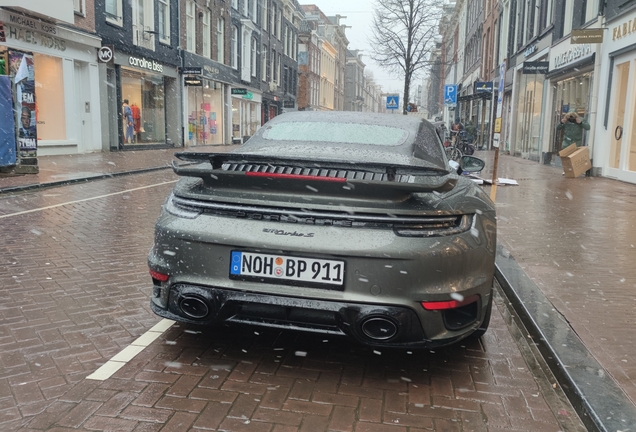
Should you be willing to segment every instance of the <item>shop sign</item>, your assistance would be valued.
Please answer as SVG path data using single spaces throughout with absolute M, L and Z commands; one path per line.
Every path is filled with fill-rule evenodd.
M 612 29 L 612 40 L 620 39 L 632 33 L 636 34 L 636 18 L 634 18 L 617 26 Z
M 522 72 L 522 74 L 547 74 L 549 69 L 549 62 L 545 61 L 537 61 L 533 62 L 524 62 Z
M 247 95 L 248 93 L 247 89 L 243 88 L 232 88 L 231 90 L 231 94 L 234 95 Z
M 537 46 L 536 44 L 527 48 L 524 52 L 524 57 L 527 57 L 531 55 L 535 52 L 537 51 Z
M 492 93 L 493 89 L 493 82 L 491 81 L 489 82 L 475 82 L 474 85 L 474 89 L 475 93 L 482 93 L 487 92 Z
M 185 76 L 184 79 L 184 84 L 187 86 L 201 86 L 203 85 L 203 81 L 200 77 L 190 76 Z
M 203 70 L 202 67 L 179 67 L 179 71 L 181 74 L 188 75 L 202 75 Z
M 18 15 L 9 14 L 9 22 L 12 24 L 17 25 L 22 27 L 26 27 L 31 30 L 34 30 L 53 35 L 58 35 L 58 30 L 56 26 L 51 24 L 46 23 L 41 21 Z
M 584 29 L 572 30 L 570 40 L 571 44 L 599 43 L 603 42 L 604 28 L 600 28 L 598 29 Z
M 111 45 L 106 45 L 101 47 L 98 51 L 98 61 L 102 63 L 108 63 L 112 61 L 114 57 L 114 47 Z
M 244 96 L 243 94 L 243 99 L 245 99 L 252 100 L 253 98 L 253 93 L 251 92 L 247 92 Z
M 220 74 L 220 69 L 216 67 L 208 66 L 210 65 L 205 65 L 204 68 L 205 72 L 214 76 L 216 76 Z
M 592 54 L 591 44 L 586 44 L 584 45 L 579 45 L 571 48 L 562 54 L 558 55 L 554 58 L 554 69 L 559 68 L 580 59 Z
M 139 58 L 130 56 L 128 60 L 128 64 L 139 68 L 157 72 L 162 73 L 163 71 L 163 65 L 158 63 L 153 60 L 148 60 L 144 58 Z
M 55 49 L 61 51 L 66 51 L 66 41 L 48 34 L 44 34 L 30 28 L 26 29 L 5 24 L 5 37 L 34 45 L 39 45 L 45 48 Z M 47 26 L 45 27 L 54 30 L 52 34 L 56 34 L 56 29 L 51 26 Z M 40 27 L 44 28 L 45 26 L 43 25 Z
M 287 100 L 283 102 L 283 107 L 286 108 L 294 108 L 295 106 L 295 101 L 291 100 Z

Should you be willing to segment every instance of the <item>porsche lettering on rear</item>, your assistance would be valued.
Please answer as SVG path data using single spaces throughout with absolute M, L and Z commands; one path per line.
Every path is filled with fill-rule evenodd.
M 264 228 L 262 231 L 266 233 L 271 233 L 271 234 L 287 236 L 301 237 L 305 237 L 309 238 L 314 237 L 314 233 L 305 233 L 294 231 L 292 231 L 294 232 L 277 229 L 272 229 Z

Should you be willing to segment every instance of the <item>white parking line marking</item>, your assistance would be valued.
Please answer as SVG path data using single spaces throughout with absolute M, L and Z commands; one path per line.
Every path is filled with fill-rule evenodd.
M 154 341 L 158 338 L 176 322 L 168 319 L 163 319 L 157 324 L 130 344 L 90 375 L 85 378 L 87 379 L 104 381 L 109 378 L 128 362 L 141 352 Z
M 112 193 L 89 198 L 62 203 L 45 207 L 13 213 L 2 215 L 0 215 L 0 219 L 32 213 L 78 203 L 94 200 L 127 193 L 165 185 L 170 184 L 177 182 L 177 180 L 173 180 L 156 184 L 140 187 Z

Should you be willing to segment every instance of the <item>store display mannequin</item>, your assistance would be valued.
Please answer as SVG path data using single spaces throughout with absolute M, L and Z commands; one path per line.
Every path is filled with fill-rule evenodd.
M 136 139 L 136 141 L 139 141 L 139 134 L 141 130 L 141 111 L 137 104 L 133 102 L 131 106 L 133 122 L 134 122 L 134 131 Z
M 124 99 L 122 106 L 123 115 L 123 119 L 125 134 L 125 142 L 129 144 L 134 140 L 133 132 L 134 122 L 131 108 L 128 104 L 128 99 Z

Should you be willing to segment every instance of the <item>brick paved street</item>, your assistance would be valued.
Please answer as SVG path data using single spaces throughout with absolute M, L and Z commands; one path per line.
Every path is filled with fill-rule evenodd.
M 482 340 L 424 353 L 377 351 L 352 345 L 345 340 L 285 332 L 200 328 L 175 325 L 105 382 L 84 379 L 160 320 L 148 310 L 150 284 L 146 264 L 154 220 L 175 176 L 168 170 L 9 195 L 0 195 L 0 228 L 3 233 L 0 268 L 0 430 L 231 430 L 244 431 L 325 430 L 381 431 L 452 430 L 577 430 L 576 416 L 552 389 L 552 382 L 525 361 L 515 340 L 504 320 L 507 309 L 500 299 L 489 331 Z

